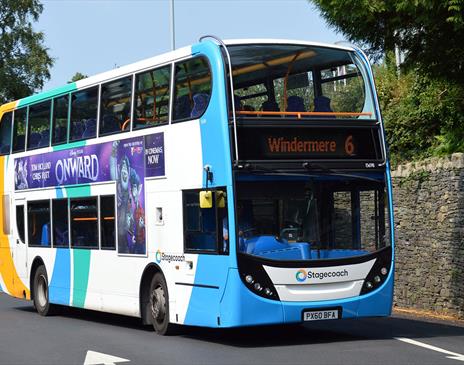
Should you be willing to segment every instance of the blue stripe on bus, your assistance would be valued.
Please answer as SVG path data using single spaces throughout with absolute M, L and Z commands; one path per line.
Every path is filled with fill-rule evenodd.
M 227 187 L 227 195 L 229 227 L 235 227 L 233 205 L 234 199 L 232 185 L 232 165 L 229 140 L 227 96 L 226 91 L 227 86 L 224 79 L 224 64 L 219 46 L 210 41 L 205 41 L 192 46 L 192 54 L 202 54 L 208 57 L 211 67 L 213 78 L 211 97 L 207 110 L 200 120 L 200 125 L 203 166 L 209 165 L 213 173 L 213 182 L 207 184 L 213 187 L 222 186 Z M 195 275 L 194 284 L 202 284 L 219 286 L 219 289 L 199 287 L 193 287 L 185 319 L 185 324 L 217 327 L 220 313 L 220 303 L 224 289 L 224 284 L 227 279 L 229 266 L 237 267 L 235 245 L 231 244 L 229 249 L 230 255 L 219 256 L 215 255 L 199 255 Z M 229 242 L 235 242 L 235 229 L 229 229 Z M 206 177 L 204 173 L 203 178 L 203 187 L 206 187 Z
M 58 198 L 59 199 L 64 197 L 63 190 L 63 188 L 61 187 L 57 187 L 55 188 L 56 194 L 56 198 Z
M 197 261 L 197 266 L 195 276 L 194 284 L 201 285 L 207 285 L 211 287 L 193 286 L 184 324 L 217 327 L 219 323 L 217 319 L 220 315 L 220 303 L 223 293 L 228 271 L 228 262 L 229 258 L 227 256 L 209 255 L 202 255 L 200 254 Z
M 3 290 L 0 284 L 0 292 L 3 292 Z
M 228 122 L 227 92 L 226 94 L 227 85 L 224 79 L 224 64 L 221 52 L 218 46 L 214 43 L 210 41 L 205 41 L 192 46 L 192 54 L 202 54 L 207 56 L 210 62 L 213 78 L 212 91 L 209 105 L 205 113 L 200 120 L 202 155 L 203 166 L 210 165 L 213 173 L 213 181 L 212 186 L 226 186 L 227 190 L 229 237 L 230 246 L 229 251 L 230 266 L 237 267 L 236 260 L 235 232 L 235 228 L 234 198 L 232 184 L 232 164 Z M 206 187 L 206 177 L 203 173 L 203 187 Z
M 70 305 L 70 280 L 71 276 L 70 267 L 71 266 L 70 249 L 64 248 L 57 248 L 56 251 L 56 255 L 54 267 L 52 276 L 49 288 L 50 302 L 55 304 Z

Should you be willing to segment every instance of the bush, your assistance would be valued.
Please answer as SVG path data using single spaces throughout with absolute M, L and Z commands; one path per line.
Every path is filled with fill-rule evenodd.
M 386 129 L 387 139 L 393 164 L 408 160 L 415 160 L 427 157 L 444 155 L 456 152 L 464 152 L 464 85 L 441 79 L 434 79 L 429 76 L 423 75 L 416 70 L 412 70 L 398 77 L 394 66 L 388 62 L 375 68 L 376 80 L 380 103 Z

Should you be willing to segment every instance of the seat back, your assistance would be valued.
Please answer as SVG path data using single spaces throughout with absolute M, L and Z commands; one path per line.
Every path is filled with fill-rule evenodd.
M 294 95 L 287 98 L 287 107 L 286 111 L 289 112 L 306 112 L 305 108 L 303 98 Z
M 203 114 L 207 107 L 209 100 L 210 96 L 208 94 L 204 93 L 198 93 L 193 96 L 193 99 L 194 105 L 190 115 L 191 118 L 197 118 L 201 116 Z
M 316 112 L 333 112 L 330 105 L 331 99 L 325 96 L 318 96 L 314 98 L 314 105 L 315 103 L 314 111 Z
M 274 101 L 268 100 L 264 102 L 263 102 L 261 107 L 262 111 L 266 111 L 275 112 L 279 111 L 279 107 L 277 103 Z

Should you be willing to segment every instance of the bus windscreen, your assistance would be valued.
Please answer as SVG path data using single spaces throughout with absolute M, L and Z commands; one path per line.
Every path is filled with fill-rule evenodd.
M 354 51 L 312 46 L 276 44 L 234 45 L 228 47 L 231 57 L 234 91 L 233 101 L 237 116 L 244 118 L 280 118 L 285 117 L 302 119 L 311 118 L 375 119 L 372 97 L 365 70 Z
M 294 261 L 344 258 L 369 254 L 390 245 L 385 182 L 381 174 L 370 177 L 340 174 L 318 174 L 309 176 L 263 176 L 256 181 L 249 181 L 249 177 L 237 182 L 237 207 L 239 252 L 277 261 Z

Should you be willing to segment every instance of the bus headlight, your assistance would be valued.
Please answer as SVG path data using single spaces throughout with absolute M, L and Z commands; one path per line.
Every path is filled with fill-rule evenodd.
M 254 281 L 253 277 L 250 275 L 246 275 L 245 280 L 248 284 L 252 284 Z

